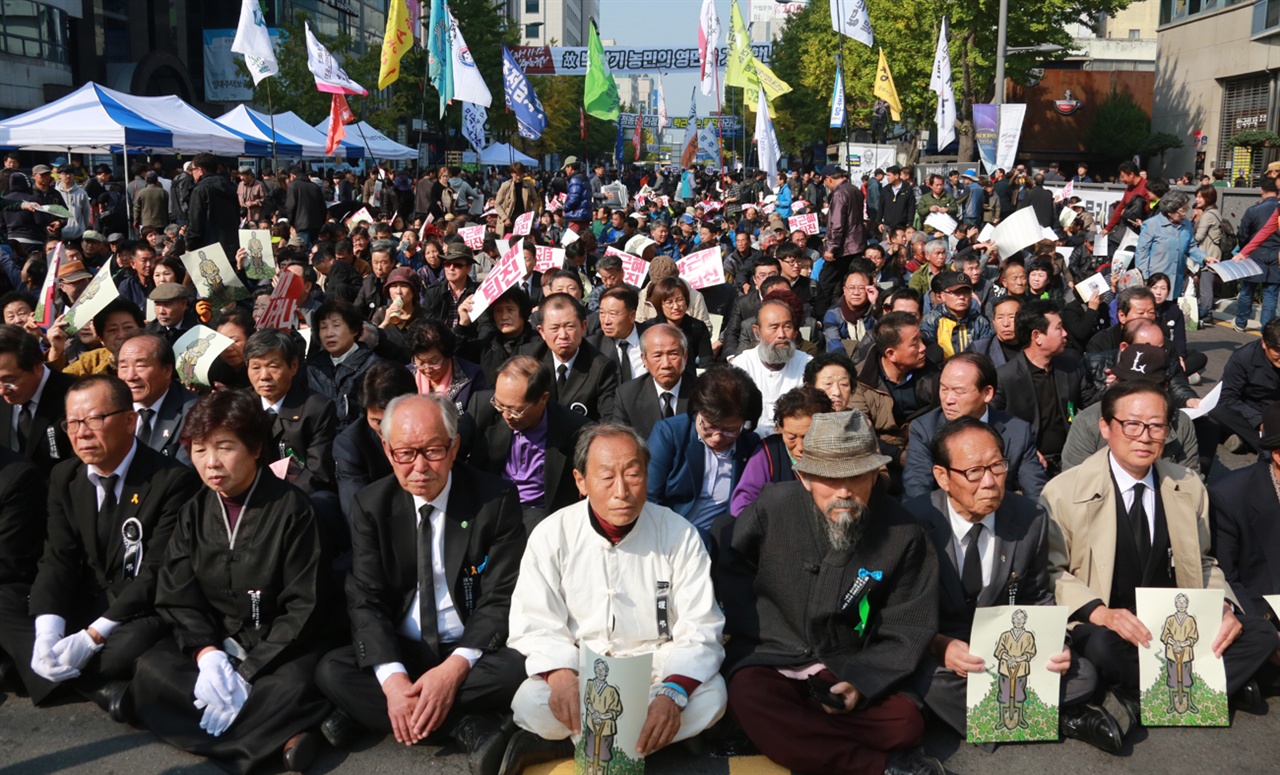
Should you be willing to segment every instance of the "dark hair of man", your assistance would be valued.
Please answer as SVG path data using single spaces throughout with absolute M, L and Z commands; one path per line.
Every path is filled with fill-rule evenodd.
M 1060 315 L 1059 308 L 1050 300 L 1034 300 L 1024 305 L 1019 311 L 1015 321 L 1015 336 L 1018 346 L 1024 349 L 1032 343 L 1032 334 L 1036 332 L 1047 333 L 1050 326 L 1049 315 Z
M 573 310 L 580 322 L 585 320 L 586 316 L 585 307 L 572 296 L 566 293 L 554 293 L 545 297 L 538 310 L 539 326 L 547 313 L 553 311 Z M 559 278 L 563 273 L 572 276 L 573 273 L 564 272 L 558 272 L 554 277 Z
M 240 328 L 244 334 L 246 340 L 256 332 L 256 325 L 250 312 L 242 308 L 234 308 L 218 314 L 209 324 L 215 331 L 228 324 L 233 324 Z
M 905 287 L 901 287 L 888 295 L 885 299 L 885 309 L 892 309 L 893 304 L 902 299 L 909 299 L 915 302 L 921 309 L 923 305 L 923 300 L 921 294 L 913 288 Z
M 762 296 L 766 296 L 779 288 L 786 289 L 790 289 L 790 284 L 788 280 L 780 275 L 771 275 L 761 284 L 760 289 Z
M 616 255 L 609 254 L 601 257 L 597 263 L 597 267 L 598 271 L 623 271 L 623 266 L 621 258 Z
M 989 388 L 996 388 L 998 381 L 997 371 L 990 358 L 980 353 L 966 352 L 958 353 L 947 360 L 943 367 L 943 371 L 953 364 L 960 363 L 966 363 L 971 365 L 976 369 L 978 374 L 977 387 L 980 391 Z
M 914 315 L 904 312 L 891 312 L 886 314 L 879 320 L 874 332 L 876 348 L 881 355 L 885 354 L 888 350 L 899 347 L 902 343 L 904 330 L 911 327 L 918 328 L 920 324 Z
M 601 296 L 601 301 L 608 299 L 615 299 L 621 301 L 628 312 L 635 312 L 638 308 L 639 298 L 639 294 L 633 289 L 624 285 L 619 285 L 609 289 Z
M 1263 177 L 1259 182 L 1260 189 L 1264 192 L 1271 193 L 1280 190 L 1280 183 L 1275 178 Z
M 286 363 L 295 364 L 299 361 L 299 346 L 290 333 L 276 329 L 265 329 L 256 332 L 247 339 L 244 349 L 244 357 L 247 362 L 255 358 L 265 358 L 277 351 Z
M 951 467 L 952 460 L 950 448 L 950 440 L 969 431 L 980 431 L 989 434 L 1003 455 L 1005 444 L 1003 437 L 996 428 L 976 418 L 966 416 L 962 416 L 945 423 L 935 433 L 930 445 L 930 452 L 934 464 L 947 468 Z
M 501 365 L 497 372 L 497 376 L 506 375 L 519 378 L 527 382 L 524 397 L 526 403 L 531 404 L 539 399 L 551 389 L 551 368 L 539 360 L 527 355 L 517 355 L 510 358 Z
M 333 315 L 337 315 L 348 328 L 350 332 L 358 336 L 363 332 L 363 318 L 354 304 L 344 299 L 336 297 L 329 297 L 319 305 L 312 318 L 317 327 L 325 320 Z
M 802 385 L 783 393 L 776 401 L 774 407 L 774 421 L 775 427 L 781 426 L 785 419 L 799 417 L 811 417 L 816 414 L 833 412 L 833 408 L 829 397 L 821 391 L 809 385 Z
M 1133 285 L 1122 290 L 1116 295 L 1117 311 L 1127 314 L 1131 311 L 1131 304 L 1133 299 L 1144 299 L 1150 301 L 1154 306 L 1155 302 L 1155 297 L 1148 287 L 1141 285 Z
M 312 260 L 312 266 L 331 260 L 335 260 L 336 256 L 336 249 L 333 243 L 329 242 L 320 242 L 315 244 Z
M 1122 161 L 1118 166 L 1119 173 L 1136 175 L 1139 171 L 1137 166 L 1131 161 Z
M 1101 405 L 1101 416 L 1108 421 L 1116 420 L 1116 411 L 1120 401 L 1130 396 L 1142 394 L 1149 394 L 1158 396 L 1165 402 L 1165 410 L 1164 415 L 1167 421 L 1171 418 L 1173 407 L 1164 388 L 1160 385 L 1142 380 L 1116 380 L 1103 394 Z
M 1000 297 L 993 303 L 992 312 L 993 317 L 1000 307 L 1009 303 L 1013 303 L 1020 310 L 1024 303 L 1023 299 L 1019 297 L 1010 295 L 1005 295 L 1007 296 Z
M 552 281 L 563 279 L 572 280 L 578 288 L 580 293 L 584 291 L 581 279 L 577 272 L 565 269 L 562 269 L 555 272 L 551 277 Z
M 197 400 L 185 419 L 180 441 L 189 451 L 193 442 L 208 438 L 218 430 L 228 430 L 251 451 L 257 453 L 267 441 L 267 432 L 272 426 L 258 400 L 243 392 L 232 390 L 220 390 L 211 393 Z
M 365 409 L 384 409 L 391 400 L 399 396 L 417 393 L 417 387 L 413 374 L 401 364 L 382 359 L 375 359 L 366 372 L 363 379 L 363 392 Z
M 757 269 L 763 266 L 770 266 L 780 271 L 780 264 L 777 258 L 769 256 L 763 256 L 755 261 L 751 269 L 751 273 L 752 277 Z
M 206 174 L 216 174 L 217 170 L 217 160 L 212 154 L 206 153 L 202 153 L 195 156 L 192 160 L 193 167 L 201 169 Z
M 408 349 L 411 356 L 418 356 L 437 349 L 443 358 L 452 359 L 456 351 L 457 339 L 453 331 L 441 321 L 429 318 L 423 318 L 413 323 L 408 330 Z
M 819 373 L 828 366 L 834 365 L 842 368 L 848 373 L 851 387 L 856 384 L 857 377 L 856 368 L 853 362 L 845 353 L 841 352 L 824 352 L 813 357 L 806 366 L 803 375 L 803 384 L 812 387 Z
M 154 355 L 158 364 L 163 367 L 175 368 L 176 364 L 175 354 L 171 344 L 166 338 L 157 334 L 150 333 L 142 329 L 137 329 L 127 334 L 121 342 L 121 346 L 129 341 L 144 339 L 151 343 L 154 347 Z
M 928 184 L 931 188 L 935 180 L 939 181 L 943 181 L 945 179 L 940 175 L 935 173 L 928 176 Z
M 785 259 L 790 258 L 798 258 L 802 253 L 801 248 L 793 243 L 789 241 L 777 247 L 774 256 L 780 263 Z
M 1262 343 L 1269 349 L 1275 351 L 1280 350 L 1280 316 L 1268 322 L 1262 329 Z
M 490 310 L 498 304 L 505 301 L 515 303 L 518 307 L 521 320 L 527 320 L 531 314 L 533 305 L 529 296 L 520 286 L 513 286 L 498 297 L 490 306 L 489 310 L 484 313 L 491 316 Z
M 111 374 L 99 373 L 85 376 L 77 379 L 67 391 L 67 395 L 91 390 L 99 386 L 105 386 L 109 396 L 111 411 L 127 411 L 133 409 L 132 394 L 127 384 L 117 376 Z
M 348 240 L 339 240 L 333 247 L 334 254 L 341 253 L 353 253 L 353 248 L 352 243 Z
M 574 458 L 574 469 L 585 476 L 589 459 L 590 448 L 597 439 L 623 437 L 632 440 L 635 444 L 643 465 L 647 470 L 650 460 L 650 452 L 646 442 L 634 429 L 629 426 L 617 423 L 602 422 L 589 425 L 580 432 L 575 445 Z
M 7 354 L 15 355 L 19 369 L 29 372 L 35 369 L 44 359 L 38 340 L 29 334 L 21 327 L 14 325 L 0 325 L 0 355 Z
M 24 303 L 34 311 L 37 304 L 35 297 L 29 293 L 18 291 L 11 291 L 0 297 L 0 313 L 10 305 L 19 302 Z M 95 331 L 102 329 L 95 327 Z
M 736 417 L 754 425 L 760 418 L 763 401 L 761 392 L 752 379 L 742 370 L 729 364 L 715 364 L 697 378 L 690 396 L 687 410 L 690 417 L 701 414 L 707 422 L 715 425 Z

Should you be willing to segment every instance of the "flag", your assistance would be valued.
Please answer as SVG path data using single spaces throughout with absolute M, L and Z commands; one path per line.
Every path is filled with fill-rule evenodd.
M 697 116 L 696 107 L 696 88 L 691 93 L 691 98 L 689 118 L 682 144 L 681 165 L 686 168 L 692 166 L 696 159 L 698 148 Z
M 830 5 L 832 26 L 835 31 L 871 47 L 873 43 L 873 34 L 868 11 L 865 0 L 832 0 Z
M 624 137 L 621 121 L 617 122 L 617 130 L 616 134 L 614 155 L 615 163 L 615 169 L 619 174 L 621 173 L 624 150 Z
M 348 106 L 345 96 L 341 94 L 333 94 L 331 104 L 331 114 L 328 131 L 325 156 L 333 156 L 346 135 L 345 125 L 354 119 L 354 115 Z
M 943 16 L 929 88 L 938 95 L 938 103 L 935 117 L 937 128 L 937 148 L 939 152 L 952 142 L 955 137 L 956 110 L 952 80 L 952 70 L 949 52 L 947 19 Z
M 891 116 L 894 121 L 901 121 L 901 103 L 882 47 L 879 53 L 879 62 L 874 89 L 874 96 L 885 101 L 889 105 Z
M 486 143 L 485 130 L 485 124 L 487 120 L 487 111 L 485 107 L 464 101 L 462 105 L 462 133 L 478 154 L 482 151 Z
M 760 167 L 767 172 L 767 181 L 776 181 L 778 172 L 778 163 L 781 156 L 781 152 L 770 116 L 766 93 L 762 87 L 758 91 L 758 100 L 755 133 L 755 139 Z
M 641 154 L 641 148 L 643 140 L 643 114 L 637 114 L 633 143 L 634 151 L 634 160 L 639 162 Z
M 535 140 L 540 138 L 546 127 L 547 119 L 545 112 L 533 88 L 511 52 L 504 45 L 503 50 L 503 74 L 505 97 L 508 109 L 514 113 L 517 120 L 520 135 L 526 139 Z
M 715 75 L 718 68 L 718 52 L 717 45 L 720 32 L 720 24 L 714 0 L 703 0 L 700 16 L 699 41 L 699 57 L 701 72 L 701 90 L 704 95 L 710 95 L 715 93 Z
M 420 0 L 408 0 L 407 4 L 410 29 L 412 30 L 413 42 L 417 44 L 425 43 L 425 39 L 422 14 L 421 15 L 422 8 Z
M 845 120 L 845 99 L 841 60 L 837 56 L 836 61 L 836 73 L 831 100 L 831 111 L 829 123 L 829 128 L 840 128 L 844 126 Z
M 750 44 L 747 28 L 739 7 L 737 0 L 733 0 L 727 43 L 728 54 L 724 84 L 745 89 L 754 90 L 758 87 L 758 80 L 755 69 L 755 59 Z
M 444 0 L 432 0 L 428 29 L 427 49 L 428 59 L 428 73 L 429 79 L 438 91 L 441 117 L 443 117 L 447 103 L 452 100 L 453 88 L 451 37 L 449 17 Z
M 378 88 L 382 89 L 397 80 L 400 74 L 400 62 L 403 55 L 413 44 L 414 35 L 409 16 L 406 0 L 390 0 L 387 16 L 387 20 L 381 52 Z
M 318 91 L 336 94 L 349 94 L 367 96 L 368 92 L 364 87 L 350 79 L 328 50 L 316 39 L 307 22 L 304 23 L 308 54 L 308 68 L 313 75 Z
M 657 106 L 658 124 L 657 129 L 659 134 L 668 122 L 664 93 L 662 72 L 659 70 L 659 79 L 657 93 Z
M 231 52 L 242 54 L 255 85 L 259 84 L 264 78 L 278 74 L 279 66 L 275 56 L 270 35 L 257 0 L 243 0 L 237 30 L 231 46 Z
M 759 60 L 754 59 L 754 69 L 757 80 L 752 84 L 751 91 L 760 86 L 765 90 L 766 96 L 771 102 L 779 96 L 792 91 L 792 87 L 773 73 L 774 72 Z
M 452 76 L 453 88 L 451 98 L 488 107 L 492 104 L 492 97 L 461 34 L 457 21 L 446 7 L 446 13 L 449 19 L 451 31 Z
M 617 84 L 611 73 L 595 23 L 590 22 L 590 33 L 588 51 L 588 64 L 584 86 L 584 105 L 586 113 L 602 120 L 617 121 L 620 114 L 620 100 Z

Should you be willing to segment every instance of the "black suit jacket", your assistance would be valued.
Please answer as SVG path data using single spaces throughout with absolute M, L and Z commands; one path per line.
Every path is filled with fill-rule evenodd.
M 1000 410 L 988 409 L 988 423 L 999 431 L 1005 442 L 1004 451 L 1009 467 L 1006 482 L 1007 491 L 1019 490 L 1029 498 L 1037 499 L 1047 481 L 1046 471 L 1037 454 L 1035 430 L 1025 421 Z M 932 470 L 934 464 L 930 447 L 933 438 L 946 421 L 941 408 L 937 408 L 913 421 L 910 427 L 906 463 L 903 474 L 904 498 L 910 498 L 929 493 L 938 488 Z
M 548 423 L 544 464 L 544 504 L 549 514 L 581 500 L 573 475 L 573 457 L 579 431 L 589 423 L 588 419 L 559 404 L 548 401 L 547 407 Z M 495 476 L 503 476 L 513 440 L 513 431 L 490 403 L 494 391 L 487 390 L 475 393 L 470 400 L 467 413 L 476 419 L 476 436 L 468 463 L 474 467 Z
M 30 596 L 30 615 L 57 614 L 69 620 L 102 616 L 120 623 L 152 613 L 156 584 L 156 573 L 161 564 L 179 511 L 196 495 L 201 482 L 192 470 L 140 444 L 124 479 L 114 525 L 98 525 L 97 488 L 89 481 L 87 467 L 75 457 L 55 467 L 50 478 L 48 501 L 48 536 Z M 136 578 L 123 578 L 124 545 L 121 532 L 124 521 L 135 517 L 142 523 L 143 561 Z
M 551 399 L 596 422 L 612 416 L 619 379 L 617 365 L 593 346 L 584 340 L 568 373 L 564 390 L 558 386 L 555 373 L 556 365 L 553 355 L 545 342 L 539 339 L 522 348 L 519 353 L 537 358 L 552 371 Z
M 619 369 L 619 382 L 622 383 L 621 372 L 620 352 L 616 340 L 606 336 L 602 331 L 598 330 L 585 336 L 585 341 L 614 363 Z M 634 324 L 638 340 L 650 323 L 648 321 Z M 632 379 L 641 375 L 633 372 Z M 637 351 L 640 349 L 637 344 Z
M 0 449 L 0 585 L 16 583 L 29 584 L 34 579 L 46 533 L 47 513 L 45 478 L 35 465 L 19 454 L 7 449 Z
M 453 480 L 446 510 L 445 561 L 447 578 L 452 579 L 451 595 L 466 632 L 456 647 L 494 650 L 506 644 L 510 602 L 525 544 L 520 505 L 514 485 L 457 462 L 452 469 Z M 410 644 L 397 635 L 418 590 L 417 552 L 418 518 L 411 495 L 391 476 L 375 482 L 357 495 L 352 515 L 353 566 L 346 583 L 354 646 L 360 667 L 370 667 L 391 662 L 406 662 L 401 650 Z M 421 646 L 429 664 L 439 663 L 440 653 L 431 654 L 425 642 Z M 465 579 L 471 577 L 473 606 L 466 605 Z M 423 629 L 436 628 L 436 621 L 422 622 Z M 470 575 L 483 565 L 485 571 Z
M 283 458 L 290 450 L 303 465 L 303 470 L 293 483 L 309 495 L 319 491 L 335 489 L 333 444 L 337 431 L 336 408 L 332 400 L 311 391 L 296 379 L 284 398 L 270 434 L 270 443 L 263 449 L 263 463 L 270 463 Z
M 1222 476 L 1209 485 L 1210 519 L 1213 541 L 1213 554 L 1246 613 L 1265 617 L 1275 624 L 1280 621 L 1280 611 L 1273 610 L 1262 596 L 1280 593 L 1280 505 L 1270 473 L 1270 461 L 1266 460 Z
M 362 417 L 335 436 L 333 447 L 336 482 L 343 514 L 348 517 L 349 524 L 355 498 L 359 492 L 372 483 L 392 474 L 393 469 L 383 449 L 381 441 Z
M 995 395 L 990 407 L 1003 410 L 1028 422 L 1034 432 L 1040 428 L 1040 411 L 1034 387 L 1030 364 L 1024 352 L 997 370 L 998 382 Z M 1054 371 L 1054 378 L 1064 417 L 1070 418 L 1074 412 L 1082 408 L 1082 386 L 1083 372 L 1078 361 L 1068 355 L 1060 355 L 1053 358 L 1051 364 Z
M 1054 605 L 1055 597 L 1048 575 L 1048 520 L 1046 512 L 1035 500 L 1007 492 L 995 515 L 992 577 L 987 580 L 977 598 L 977 605 L 981 607 L 1010 604 L 1023 605 Z M 969 642 L 973 616 L 966 606 L 961 574 L 963 556 L 956 558 L 945 492 L 939 490 L 908 500 L 903 505 L 925 529 L 933 545 L 938 562 L 939 634 Z
M 663 419 L 662 410 L 657 388 L 651 375 L 647 373 L 619 386 L 612 421 L 630 426 L 644 439 L 649 438 L 655 425 Z M 686 373 L 680 384 L 674 407 L 674 416 L 678 416 L 686 413 L 688 399 L 693 389 L 694 378 Z
M 65 396 L 75 378 L 62 372 L 51 370 L 32 419 L 29 436 L 23 454 L 40 468 L 47 478 L 55 464 L 72 457 L 72 450 L 68 437 L 59 425 L 65 416 Z M 10 450 L 14 433 L 13 420 L 14 406 L 0 401 L 0 447 Z
M 190 460 L 180 442 L 180 437 L 186 417 L 198 396 L 194 393 L 187 390 L 175 381 L 170 386 L 152 422 L 152 432 L 147 445 L 164 455 L 189 464 Z

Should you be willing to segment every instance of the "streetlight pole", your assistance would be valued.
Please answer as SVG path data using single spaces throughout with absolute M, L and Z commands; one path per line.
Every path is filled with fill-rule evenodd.
M 993 104 L 998 105 L 1003 104 L 1005 96 L 1005 65 L 1007 38 L 1008 0 L 1000 0 L 999 5 L 998 34 L 995 70 L 995 86 Z

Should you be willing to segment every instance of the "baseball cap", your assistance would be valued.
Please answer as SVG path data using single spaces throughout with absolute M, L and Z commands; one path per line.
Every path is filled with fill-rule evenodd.
M 93 241 L 101 243 L 107 241 L 102 235 L 102 234 L 94 230 L 86 230 L 81 237 L 82 241 Z
M 60 174 L 73 174 L 76 169 L 69 164 L 63 164 L 58 167 L 57 172 Z
M 820 174 L 824 177 L 845 177 L 846 175 L 845 171 L 838 165 L 834 164 L 828 164 L 820 170 Z
M 52 172 L 52 170 L 49 166 L 44 164 L 36 165 L 32 168 L 32 174 L 48 174 Z
M 562 168 L 566 168 L 572 165 L 577 165 L 578 159 L 575 155 L 571 155 L 566 157 L 563 163 Z
M 956 271 L 947 271 L 939 274 L 931 283 L 931 288 L 937 292 L 948 291 L 952 291 L 962 288 L 972 289 L 972 283 L 968 276 Z
M 1153 383 L 1162 383 L 1167 375 L 1168 359 L 1163 347 L 1142 343 L 1130 345 L 1120 354 L 1112 371 L 1118 381 L 1141 381 Z

